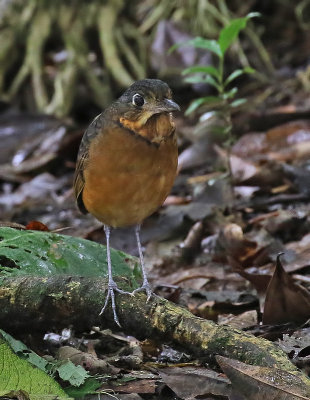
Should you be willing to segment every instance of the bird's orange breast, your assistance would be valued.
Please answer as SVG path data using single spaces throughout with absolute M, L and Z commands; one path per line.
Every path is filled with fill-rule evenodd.
M 140 223 L 160 207 L 171 190 L 177 172 L 177 145 L 174 133 L 158 144 L 150 142 L 143 138 L 131 133 L 127 130 L 120 127 L 115 127 L 102 131 L 90 144 L 88 161 L 84 171 L 85 185 L 83 191 L 83 202 L 88 211 L 105 224 L 115 227 L 122 227 Z

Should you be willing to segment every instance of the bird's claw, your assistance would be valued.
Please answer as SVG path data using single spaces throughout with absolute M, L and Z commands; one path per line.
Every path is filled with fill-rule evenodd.
M 108 283 L 108 288 L 104 306 L 103 307 L 100 312 L 99 315 L 103 314 L 108 304 L 109 300 L 110 299 L 111 299 L 111 303 L 113 314 L 113 318 L 116 324 L 121 328 L 121 325 L 118 318 L 116 310 L 115 297 L 115 291 L 121 294 L 134 295 L 132 294 L 134 293 L 125 291 L 119 288 L 118 287 L 116 283 L 113 280 Z
M 145 291 L 147 295 L 147 302 L 149 301 L 153 293 L 150 286 L 148 282 L 144 283 L 143 284 L 140 288 L 135 289 L 132 293 L 134 295 L 138 292 Z

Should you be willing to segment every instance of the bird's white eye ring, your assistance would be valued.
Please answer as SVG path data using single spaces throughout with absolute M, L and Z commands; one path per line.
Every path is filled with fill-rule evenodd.
M 132 99 L 132 103 L 137 106 L 140 107 L 142 107 L 145 102 L 143 96 L 138 93 L 134 94 L 134 95 Z

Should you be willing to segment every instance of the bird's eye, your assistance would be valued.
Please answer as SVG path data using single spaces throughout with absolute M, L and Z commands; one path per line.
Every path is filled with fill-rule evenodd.
M 137 93 L 133 96 L 132 101 L 132 103 L 137 106 L 139 107 L 143 106 L 144 102 L 144 98 L 139 94 Z

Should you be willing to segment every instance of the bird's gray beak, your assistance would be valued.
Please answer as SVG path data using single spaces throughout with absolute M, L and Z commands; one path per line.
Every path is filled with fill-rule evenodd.
M 167 112 L 180 111 L 180 108 L 178 104 L 172 100 L 170 99 L 164 99 L 163 103 L 163 107 L 165 108 Z
M 163 113 L 167 113 L 176 111 L 180 111 L 180 109 L 179 105 L 172 100 L 166 98 L 162 100 L 151 106 L 150 109 L 153 115 L 154 114 Z

